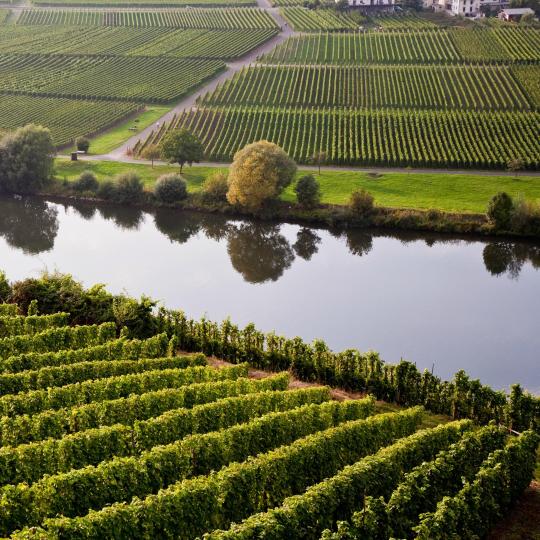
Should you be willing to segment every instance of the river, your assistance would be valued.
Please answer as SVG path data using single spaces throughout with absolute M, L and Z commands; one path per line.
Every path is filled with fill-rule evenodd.
M 404 358 L 447 379 L 461 367 L 484 383 L 502 389 L 517 381 L 535 393 L 540 393 L 540 245 L 521 242 L 460 239 L 432 234 L 392 233 L 385 231 L 339 231 L 309 228 L 291 224 L 280 225 L 168 210 L 142 211 L 138 209 L 46 202 L 39 199 L 0 198 L 0 267 L 14 280 L 36 275 L 45 270 L 69 273 L 86 284 L 105 283 L 110 291 L 149 296 L 163 302 L 167 307 L 183 309 L 189 316 L 221 320 L 228 316 L 240 326 L 252 321 L 260 329 L 308 339 L 323 338 L 335 351 L 350 347 L 376 350 L 389 363 Z

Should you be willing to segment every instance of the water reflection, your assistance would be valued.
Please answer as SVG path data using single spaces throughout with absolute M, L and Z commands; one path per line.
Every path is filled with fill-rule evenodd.
M 282 233 L 283 227 L 278 224 L 231 219 L 224 216 L 182 212 L 165 209 L 156 209 L 150 214 L 140 209 L 110 205 L 96 206 L 82 201 L 58 204 L 47 203 L 36 198 L 0 198 L 0 234 L 10 246 L 20 249 L 27 254 L 33 255 L 52 250 L 59 227 L 58 209 L 62 207 L 85 220 L 93 220 L 98 216 L 113 223 L 121 230 L 138 231 L 149 216 L 153 219 L 156 229 L 174 244 L 184 244 L 200 233 L 213 242 L 225 243 L 229 259 L 233 267 L 247 283 L 257 284 L 278 281 L 292 265 L 296 258 L 309 261 L 318 253 L 323 241 L 317 230 L 306 227 L 298 227 L 293 238 Z M 374 248 L 374 239 L 383 237 L 395 239 L 404 245 L 420 241 L 430 248 L 439 245 L 463 245 L 480 242 L 484 244 L 482 255 L 484 265 L 488 273 L 493 276 L 505 275 L 514 280 L 518 279 L 525 264 L 530 263 L 534 269 L 540 269 L 540 246 L 533 243 L 455 238 L 429 233 L 371 231 L 355 229 L 343 230 L 334 229 L 327 231 L 332 237 L 342 240 L 350 254 L 359 257 L 366 257 Z
M 59 225 L 57 208 L 38 199 L 14 197 L 0 200 L 0 234 L 10 246 L 20 249 L 25 253 L 34 255 L 51 250 L 54 246 L 54 241 L 57 234 Z

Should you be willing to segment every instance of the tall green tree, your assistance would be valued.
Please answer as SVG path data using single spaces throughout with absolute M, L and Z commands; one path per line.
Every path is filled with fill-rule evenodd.
M 171 163 L 178 163 L 180 166 L 180 172 L 182 172 L 183 167 L 187 162 L 190 166 L 194 163 L 198 163 L 203 159 L 204 153 L 204 148 L 199 139 L 186 129 L 172 130 L 166 134 L 159 145 L 162 156 Z
M 51 175 L 55 150 L 50 131 L 44 127 L 31 124 L 17 130 L 13 133 L 5 135 L 0 141 L 0 192 L 28 194 L 38 192 L 46 183 Z

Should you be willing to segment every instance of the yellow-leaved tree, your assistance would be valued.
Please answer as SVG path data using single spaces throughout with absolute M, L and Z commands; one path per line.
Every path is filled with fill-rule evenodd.
M 229 189 L 227 193 L 227 199 L 229 203 L 242 206 L 254 211 L 258 210 L 269 200 L 276 198 L 291 182 L 297 170 L 296 164 L 281 147 L 268 141 L 260 141 L 248 145 L 236 153 L 229 174 Z

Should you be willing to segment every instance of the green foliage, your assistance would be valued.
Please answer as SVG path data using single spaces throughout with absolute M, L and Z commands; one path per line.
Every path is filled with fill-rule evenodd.
M 435 511 L 423 515 L 418 526 L 414 528 L 418 540 L 440 540 L 467 536 L 484 537 L 529 484 L 536 462 L 536 453 L 539 437 L 534 432 L 528 431 L 511 441 L 504 449 L 495 451 L 486 459 L 473 479 L 465 484 L 461 490 L 453 497 L 445 497 L 439 502 Z
M 116 329 L 114 323 L 104 323 L 100 325 L 52 328 L 32 335 L 17 335 L 0 339 L 0 361 L 15 354 L 34 352 L 49 352 L 58 351 L 62 349 L 76 349 L 99 344 L 110 340 L 116 338 Z
M 268 392 L 223 400 L 177 413 L 184 413 L 184 424 L 171 444 L 160 446 L 168 428 L 167 422 L 153 432 L 153 441 L 147 446 L 151 449 L 133 457 L 118 457 L 98 465 L 45 478 L 37 482 L 29 489 L 10 486 L 2 489 L 2 499 L 10 520 L 1 521 L 1 530 L 7 533 L 18 527 L 40 523 L 43 519 L 58 514 L 73 517 L 118 501 L 129 501 L 134 496 L 142 497 L 183 479 L 208 473 L 234 461 L 242 461 L 251 455 L 267 451 L 319 430 L 369 414 L 373 408 L 373 402 L 352 403 L 320 402 L 329 399 L 328 389 L 309 389 L 291 392 Z M 25 515 L 24 508 L 34 508 L 19 523 L 12 518 Z M 220 406 L 224 409 L 217 415 L 211 415 Z M 136 445 L 140 442 L 136 433 Z
M 351 212 L 356 216 L 363 218 L 369 217 L 372 213 L 374 209 L 374 197 L 368 192 L 364 189 L 354 191 L 351 195 L 349 204 Z
M 226 202 L 227 200 L 226 196 L 229 187 L 228 184 L 228 179 L 226 174 L 219 172 L 207 176 L 203 184 L 202 191 L 204 199 L 210 202 Z
M 173 529 L 178 538 L 192 538 L 214 528 L 227 526 L 233 521 L 237 522 L 254 513 L 280 504 L 286 497 L 302 491 L 312 484 L 334 474 L 343 467 L 389 443 L 396 437 L 408 435 L 418 427 L 422 416 L 422 409 L 412 409 L 404 412 L 379 415 L 363 420 L 350 421 L 333 428 L 302 438 L 288 446 L 284 446 L 241 463 L 235 463 L 205 477 L 198 477 L 176 483 L 156 495 L 151 495 L 142 500 L 135 500 L 130 504 L 116 504 L 84 517 L 48 519 L 43 524 L 48 533 L 54 536 L 69 536 L 78 530 L 84 530 L 89 537 L 101 537 L 112 529 L 127 537 L 139 537 L 143 535 L 160 537 Z
M 90 142 L 88 138 L 82 136 L 76 138 L 75 143 L 77 150 L 85 152 L 85 153 L 88 152 L 90 146 Z
M 181 172 L 185 162 L 191 166 L 194 162 L 198 163 L 203 159 L 204 153 L 204 149 L 199 139 L 186 129 L 176 129 L 168 132 L 160 142 L 161 155 L 171 163 L 179 163 Z
M 30 194 L 35 193 L 42 189 L 49 180 L 52 170 L 55 150 L 49 129 L 30 124 L 16 130 L 11 134 L 4 135 L 0 141 L 0 192 Z
M 173 173 L 160 176 L 157 180 L 154 189 L 154 193 L 157 199 L 161 202 L 171 204 L 187 198 L 187 186 L 186 182 L 181 175 Z
M 99 186 L 97 192 L 97 196 L 102 199 L 107 200 L 113 200 L 115 196 L 116 185 L 114 181 L 110 179 L 105 179 L 99 183 Z
M 319 184 L 313 175 L 309 174 L 310 175 L 305 175 L 299 178 L 294 188 L 298 203 L 304 207 L 308 208 L 312 208 L 318 204 L 320 200 L 320 188 Z
M 144 187 L 141 179 L 136 172 L 125 172 L 127 173 L 122 173 L 116 176 L 114 180 L 114 189 L 112 195 L 112 200 L 120 204 L 132 204 L 140 202 L 142 200 L 144 193 Z
M 487 211 L 487 215 L 490 221 L 494 224 L 497 229 L 506 230 L 510 229 L 510 225 L 514 208 L 514 203 L 511 197 L 506 192 L 499 192 L 490 200 Z
M 81 192 L 89 191 L 92 192 L 97 192 L 99 187 L 99 183 L 94 173 L 90 171 L 83 171 L 75 181 L 73 184 L 73 187 L 76 191 Z
M 5 273 L 0 270 L 0 305 L 8 300 L 11 294 L 11 286 L 9 282 Z M 3 312 L 6 308 L 0 308 L 0 315 L 4 314 Z M 13 308 L 7 308 L 7 310 L 11 309 Z
M 0 315 L 0 338 L 8 337 L 18 335 L 30 335 L 41 332 L 51 328 L 56 328 L 68 325 L 68 319 L 69 315 L 65 313 L 57 313 L 52 315 L 14 316 L 4 316 Z
M 257 392 L 285 390 L 289 381 L 286 373 L 261 380 L 251 380 L 243 378 L 213 382 L 197 383 L 177 388 L 168 388 L 112 400 L 105 400 L 67 409 L 51 410 L 37 414 L 0 418 L 0 430 L 2 446 L 9 445 L 15 446 L 28 442 L 40 441 L 51 437 L 59 439 L 65 435 L 94 428 L 117 424 L 132 425 L 138 420 L 146 420 L 160 415 L 167 411 L 180 408 L 189 408 L 223 398 Z
M 208 540 L 246 540 L 250 538 L 287 538 L 287 540 L 317 540 L 324 529 L 332 527 L 337 521 L 349 518 L 352 513 L 361 508 L 365 495 L 376 497 L 389 495 L 401 475 L 426 460 L 432 459 L 438 452 L 459 439 L 463 432 L 472 428 L 470 421 L 463 421 L 439 426 L 435 428 L 420 431 L 398 441 L 374 454 L 359 460 L 326 479 L 312 485 L 302 494 L 285 499 L 282 505 L 263 513 L 253 515 L 238 525 L 234 525 L 227 531 L 216 531 L 204 536 Z

